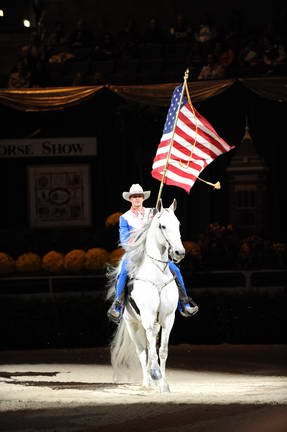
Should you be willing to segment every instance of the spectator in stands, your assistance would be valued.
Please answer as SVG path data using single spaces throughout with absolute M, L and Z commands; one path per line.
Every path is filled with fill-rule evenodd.
M 104 32 L 103 36 L 99 42 L 99 44 L 96 44 L 93 55 L 93 59 L 96 60 L 113 60 L 119 57 L 119 49 L 114 38 L 113 34 L 109 32 Z
M 157 43 L 162 44 L 164 41 L 164 36 L 163 31 L 159 24 L 158 20 L 156 17 L 152 16 L 149 20 L 144 30 L 141 38 L 143 43 Z
M 263 58 L 263 62 L 266 69 L 265 75 L 272 75 L 277 74 L 286 73 L 286 49 L 285 45 L 281 39 L 278 37 L 273 40 L 265 39 Z
M 23 59 L 19 59 L 16 64 L 11 71 L 8 78 L 8 82 L 7 87 L 12 89 L 21 88 L 28 88 L 32 87 L 32 75 L 30 71 L 28 66 Z
M 64 50 L 59 50 L 58 52 L 50 56 L 48 60 L 49 63 L 63 63 L 75 60 L 75 55 L 64 48 L 62 49 Z
M 72 78 L 71 83 L 72 86 L 79 86 L 86 85 L 86 77 L 87 79 L 85 72 L 77 71 Z
M 90 47 L 94 45 L 95 40 L 95 36 L 83 18 L 81 18 L 77 21 L 75 30 L 68 36 L 68 45 L 73 48 Z
M 137 29 L 136 23 L 134 19 L 129 19 L 123 28 L 117 33 L 116 37 L 118 44 L 120 55 L 123 59 L 134 59 L 138 57 L 138 48 L 140 41 L 140 35 Z
M 282 64 L 286 62 L 286 50 L 283 42 L 280 37 L 277 37 L 272 40 L 265 38 L 264 41 L 264 51 L 263 58 L 264 64 L 274 66 Z
M 225 70 L 223 66 L 219 63 L 218 59 L 214 54 L 210 53 L 207 59 L 207 63 L 203 65 L 201 69 L 197 78 L 199 80 L 204 80 L 223 79 L 225 76 Z
M 216 42 L 214 53 L 218 58 L 218 61 L 220 65 L 222 65 L 225 71 L 225 76 L 229 76 L 229 75 L 234 73 L 234 69 L 233 68 L 235 65 L 236 55 L 236 51 L 234 47 L 233 46 L 232 40 L 228 39 L 227 40 L 219 41 Z
M 46 39 L 46 43 L 48 46 L 50 48 L 62 46 L 66 43 L 67 39 L 67 35 L 63 22 L 59 21 L 58 20 L 50 31 L 49 34 Z
M 239 72 L 242 76 L 250 76 L 261 75 L 264 73 L 263 56 L 263 47 L 255 37 L 254 35 L 250 35 L 250 39 L 246 43 L 241 49 L 238 54 L 238 58 Z
M 45 85 L 45 64 L 47 57 L 46 49 L 44 45 L 40 40 L 40 36 L 37 31 L 32 31 L 29 43 L 21 47 L 21 57 L 24 63 L 29 71 L 31 75 L 32 85 L 37 86 Z
M 180 43 L 189 42 L 192 38 L 192 29 L 189 23 L 187 23 L 183 15 L 184 14 L 177 14 L 176 16 L 175 23 L 170 26 L 168 32 L 168 42 L 175 42 Z
M 194 34 L 194 39 L 198 46 L 198 50 L 200 53 L 201 58 L 207 58 L 208 54 L 214 49 L 215 45 L 215 41 L 217 36 L 217 32 L 215 26 L 212 21 L 208 13 L 204 13 L 202 17 L 198 26 Z

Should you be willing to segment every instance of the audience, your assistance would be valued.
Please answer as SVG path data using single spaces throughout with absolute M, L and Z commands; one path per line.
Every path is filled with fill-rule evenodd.
M 32 75 L 27 65 L 24 61 L 23 59 L 19 59 L 16 64 L 11 71 L 8 77 L 8 80 L 7 87 L 13 89 L 25 88 L 29 88 L 33 86 L 32 77 Z
M 175 23 L 173 24 L 169 27 L 168 38 L 168 42 L 183 43 L 191 40 L 192 32 L 191 26 L 189 24 L 184 17 L 183 14 L 180 14 L 176 15 Z
M 53 82 L 49 81 L 45 72 L 47 64 L 51 63 L 84 62 L 91 64 L 95 61 L 113 61 L 117 66 L 119 73 L 119 68 L 127 66 L 128 62 L 138 62 L 143 54 L 142 46 L 150 44 L 160 44 L 164 49 L 156 51 L 163 61 L 168 61 L 171 51 L 164 48 L 168 46 L 181 47 L 180 51 L 184 57 L 181 63 L 196 70 L 197 80 L 209 80 L 240 76 L 261 76 L 281 74 L 286 74 L 287 64 L 286 29 L 282 22 L 282 17 L 278 17 L 277 21 L 273 19 L 260 33 L 256 29 L 248 30 L 239 11 L 232 10 L 226 16 L 226 22 L 220 27 L 213 23 L 208 12 L 201 17 L 197 26 L 193 30 L 183 12 L 175 15 L 175 22 L 165 29 L 159 24 L 157 17 L 151 16 L 141 31 L 137 28 L 137 24 L 134 19 L 129 19 L 119 32 L 103 31 L 99 34 L 80 17 L 76 23 L 75 29 L 68 34 L 63 23 L 58 20 L 47 32 L 40 31 L 38 27 L 32 31 L 29 43 L 21 47 L 15 66 L 11 71 L 6 84 L 11 88 L 46 86 L 53 86 Z M 103 71 L 97 70 L 97 77 L 90 82 L 86 82 L 87 76 L 91 80 L 92 74 L 79 74 L 76 69 L 72 84 L 90 84 L 100 78 L 101 82 L 105 82 L 105 75 Z M 141 71 L 141 77 L 144 78 L 144 71 Z M 90 71 L 94 70 L 92 65 Z
M 221 79 L 225 78 L 225 70 L 223 65 L 218 61 L 218 57 L 216 55 L 212 54 L 208 54 L 207 62 L 202 67 L 198 75 L 197 79 L 200 80 L 208 80 Z
M 165 43 L 166 38 L 165 37 L 164 32 L 160 26 L 157 18 L 153 16 L 149 19 L 149 20 L 142 33 L 141 43 L 161 44 Z
M 129 19 L 126 23 L 124 27 L 116 34 L 116 38 L 119 50 L 121 54 L 121 58 L 127 60 L 132 60 L 138 58 L 138 47 L 141 41 L 140 32 L 138 31 L 136 23 L 134 19 Z
M 95 41 L 95 35 L 93 31 L 91 30 L 86 22 L 83 18 L 79 18 L 77 22 L 76 23 L 75 29 L 67 36 L 67 45 L 72 48 L 79 48 L 90 47 L 94 45 Z

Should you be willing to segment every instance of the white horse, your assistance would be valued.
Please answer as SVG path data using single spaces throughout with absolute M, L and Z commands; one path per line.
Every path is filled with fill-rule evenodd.
M 169 208 L 163 208 L 161 200 L 159 206 L 150 222 L 143 229 L 135 231 L 134 241 L 131 245 L 127 245 L 126 253 L 122 259 L 127 259 L 127 267 L 132 286 L 126 300 L 123 316 L 111 343 L 111 360 L 115 378 L 125 367 L 132 371 L 135 353 L 140 363 L 142 371 L 142 385 L 146 387 L 158 386 L 161 392 L 170 392 L 165 373 L 168 351 L 168 346 L 170 334 L 173 326 L 179 298 L 177 285 L 171 272 L 168 263 L 170 258 L 177 263 L 182 260 L 185 255 L 185 250 L 181 240 L 179 222 L 174 212 L 176 208 L 176 199 Z M 108 273 L 110 287 L 107 294 L 107 299 L 113 297 L 116 277 L 120 269 L 121 261 L 113 273 Z

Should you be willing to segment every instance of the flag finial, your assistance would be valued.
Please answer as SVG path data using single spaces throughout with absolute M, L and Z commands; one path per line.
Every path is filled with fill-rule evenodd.
M 203 179 L 198 176 L 198 179 L 203 182 L 211 186 L 213 186 L 213 188 L 217 190 L 221 189 L 221 185 L 219 181 L 215 182 L 217 183 L 212 183 L 207 181 Z

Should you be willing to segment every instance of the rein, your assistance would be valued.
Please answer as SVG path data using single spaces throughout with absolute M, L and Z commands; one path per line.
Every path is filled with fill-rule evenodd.
M 167 261 L 158 259 L 151 256 L 145 251 L 145 254 L 152 260 L 163 263 L 167 264 L 169 261 L 168 259 Z

